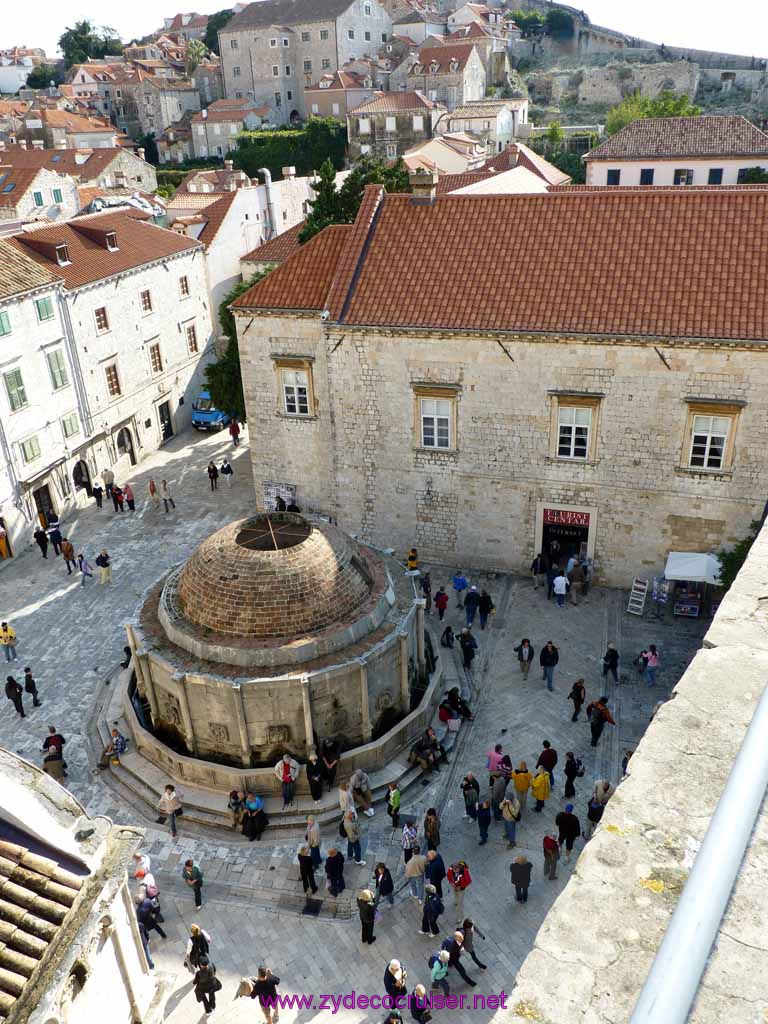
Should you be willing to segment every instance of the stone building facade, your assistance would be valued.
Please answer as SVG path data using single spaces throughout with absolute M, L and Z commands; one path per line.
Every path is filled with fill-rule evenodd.
M 270 106 L 270 121 L 280 123 L 306 118 L 308 112 L 303 88 L 313 83 L 324 73 L 338 70 L 349 61 L 365 56 L 374 56 L 391 35 L 391 20 L 383 7 L 374 0 L 298 0 L 288 11 L 283 0 L 263 0 L 250 4 L 228 22 L 219 34 L 220 48 L 225 94 L 230 99 L 240 92 Z
M 251 428 L 273 440 L 251 453 L 257 493 L 275 476 L 295 484 L 302 502 L 324 510 L 360 536 L 405 552 L 413 543 L 427 560 L 526 572 L 535 553 L 553 542 L 593 558 L 597 578 L 617 585 L 662 568 L 668 550 L 708 551 L 738 540 L 764 507 L 768 471 L 762 454 L 768 441 L 765 344 L 768 326 L 747 283 L 761 273 L 748 239 L 768 207 L 768 192 L 747 190 L 636 192 L 570 195 L 571 205 L 549 196 L 395 197 L 369 186 L 355 225 L 327 229 L 236 302 L 246 402 Z M 313 396 L 304 416 L 281 409 L 279 355 L 303 361 Z M 518 241 L 526 253 L 526 273 L 519 289 L 508 287 Z M 717 248 L 729 275 L 700 260 L 701 246 Z
M 392 93 L 380 92 L 348 113 L 347 120 L 350 159 L 354 161 L 361 155 L 370 154 L 376 158 L 388 161 L 394 161 L 412 147 L 433 138 L 437 124 L 446 112 L 445 107 L 417 92 L 400 92 Z
M 487 81 L 485 69 L 476 48 L 471 44 L 445 46 L 424 46 L 410 66 L 405 77 L 406 88 L 410 91 L 418 91 L 447 107 L 448 111 L 471 101 L 481 100 L 485 95 Z

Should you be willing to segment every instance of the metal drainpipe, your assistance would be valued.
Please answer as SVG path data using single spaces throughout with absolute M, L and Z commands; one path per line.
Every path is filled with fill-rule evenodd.
M 717 935 L 768 785 L 768 759 L 765 754 L 768 737 L 768 687 L 765 687 L 678 903 L 640 994 L 630 1024 L 685 1024 L 703 976 L 711 949 Z
M 272 180 L 270 171 L 266 168 L 260 168 L 258 173 L 263 175 L 264 179 L 267 207 L 271 233 L 269 238 L 277 236 L 277 226 L 275 221 L 273 195 L 272 190 Z

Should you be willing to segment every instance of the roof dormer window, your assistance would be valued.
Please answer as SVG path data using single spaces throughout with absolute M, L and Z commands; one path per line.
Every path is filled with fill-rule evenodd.
M 118 251 L 117 237 L 115 231 L 108 231 L 106 234 L 106 241 L 107 249 L 112 252 L 114 251 Z
M 68 247 L 65 243 L 57 244 L 55 249 L 57 261 L 60 266 L 66 266 L 71 263 L 68 251 Z
M 430 65 L 430 73 L 434 74 L 438 72 L 439 66 L 439 65 L 436 61 L 432 61 Z
M 451 72 L 455 72 L 457 71 L 459 66 L 457 61 L 455 59 L 451 61 L 450 66 L 450 70 Z

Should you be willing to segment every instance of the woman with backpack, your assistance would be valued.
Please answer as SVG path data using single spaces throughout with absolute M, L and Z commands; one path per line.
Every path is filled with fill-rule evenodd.
M 201 963 L 202 957 L 208 957 L 210 946 L 210 935 L 202 929 L 196 924 L 192 924 L 190 928 L 190 935 L 187 944 L 185 956 L 185 965 L 191 973 L 195 973 Z
M 575 779 L 584 776 L 585 772 L 581 760 L 576 758 L 573 752 L 567 751 L 563 773 L 566 779 L 564 794 L 564 798 L 570 798 L 576 796 L 575 783 Z

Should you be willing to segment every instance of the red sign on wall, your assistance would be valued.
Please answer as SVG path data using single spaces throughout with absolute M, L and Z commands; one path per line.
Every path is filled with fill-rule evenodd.
M 542 521 L 546 524 L 555 524 L 585 527 L 589 528 L 590 517 L 590 513 L 569 511 L 545 508 Z

